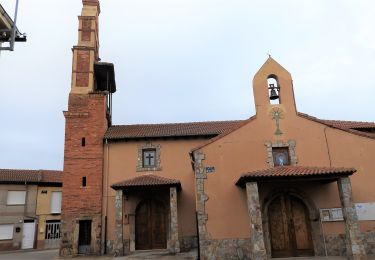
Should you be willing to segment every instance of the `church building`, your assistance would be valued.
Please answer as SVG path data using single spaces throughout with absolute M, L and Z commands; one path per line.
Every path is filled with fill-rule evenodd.
M 114 64 L 99 61 L 98 17 L 101 9 L 98 0 L 83 0 L 82 12 L 79 18 L 78 43 L 73 49 L 72 81 L 69 95 L 68 110 L 64 112 L 66 122 L 62 200 L 62 218 L 60 256 L 71 256 L 82 254 L 103 254 L 128 255 L 140 250 L 166 249 L 173 254 L 197 248 L 200 259 L 265 259 L 281 257 L 347 255 L 349 259 L 367 259 L 367 254 L 375 254 L 375 194 L 372 183 L 375 179 L 375 123 L 319 119 L 297 111 L 291 74 L 270 56 L 254 76 L 252 84 L 256 109 L 256 114 L 245 120 L 183 123 L 123 125 L 112 125 L 112 96 L 116 91 Z

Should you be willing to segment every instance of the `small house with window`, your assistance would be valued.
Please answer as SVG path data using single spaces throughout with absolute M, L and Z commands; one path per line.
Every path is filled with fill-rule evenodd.
M 44 191 L 47 191 L 51 189 L 59 193 L 58 198 L 54 199 L 61 205 L 61 197 L 62 175 L 62 171 L 30 170 L 0 169 L 0 251 L 21 249 L 42 248 L 44 238 L 40 234 L 44 229 L 46 219 L 49 219 L 45 215 L 51 214 L 51 212 L 46 213 L 42 209 L 50 202 L 44 201 L 40 195 L 48 194 Z M 52 215 L 53 219 L 60 221 L 60 215 Z M 48 209 L 56 204 L 48 205 Z

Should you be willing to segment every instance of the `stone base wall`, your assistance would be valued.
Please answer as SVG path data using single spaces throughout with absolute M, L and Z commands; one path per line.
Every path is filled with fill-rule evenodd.
M 4 241 L 6 242 L 2 241 L 0 243 L 0 251 L 6 251 L 17 250 L 21 249 L 21 247 L 20 243 L 16 242 L 14 242 L 11 240 L 9 241 Z
M 325 236 L 326 245 L 327 251 L 327 255 L 332 256 L 344 256 L 346 255 L 345 234 L 330 234 Z M 367 255 L 368 254 L 375 254 L 375 232 L 365 232 L 361 234 L 365 247 Z
M 245 239 L 236 238 L 232 239 L 216 239 L 201 241 L 201 259 L 234 259 L 251 259 L 250 239 Z
M 63 257 L 67 257 L 76 256 L 78 253 L 79 227 L 79 220 L 92 220 L 91 233 L 91 243 L 89 252 L 86 254 L 95 255 L 101 255 L 101 215 L 97 214 L 99 215 L 86 216 L 74 218 L 70 216 L 65 216 L 64 221 L 62 221 L 61 229 L 61 233 L 60 256 Z
M 346 254 L 345 234 L 330 234 L 325 236 L 325 241 L 326 245 L 327 255 L 332 256 L 345 256 Z M 324 252 L 323 256 L 325 254 Z
M 186 252 L 198 247 L 197 242 L 197 237 L 195 236 L 187 236 L 179 239 L 181 252 Z M 106 243 L 106 249 L 107 255 L 114 255 L 114 247 L 113 249 L 114 241 L 112 240 L 107 240 Z M 124 255 L 127 255 L 131 254 L 130 249 L 130 241 L 129 239 L 125 239 L 123 240 L 124 250 Z
M 114 254 L 113 247 L 113 241 L 111 240 L 107 240 L 106 243 L 106 254 L 108 255 L 112 255 Z
M 194 248 L 197 248 L 198 246 L 197 237 L 195 236 L 187 236 L 179 239 L 180 243 L 180 250 L 181 252 L 185 252 L 189 251 Z

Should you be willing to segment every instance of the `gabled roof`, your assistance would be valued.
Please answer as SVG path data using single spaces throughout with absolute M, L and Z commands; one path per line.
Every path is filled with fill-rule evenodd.
M 330 120 L 320 119 L 312 116 L 305 113 L 298 112 L 298 116 L 299 115 L 308 119 L 315 120 L 313 121 L 318 121 L 325 124 L 335 127 L 345 129 L 353 129 L 370 128 L 374 128 L 375 130 L 375 122 L 352 121 L 340 120 Z
M 340 120 L 325 120 L 314 117 L 304 113 L 298 112 L 298 115 L 306 119 L 321 123 L 326 125 L 330 127 L 336 128 L 350 133 L 370 138 L 375 140 L 375 133 L 364 132 L 355 129 L 375 129 L 375 122 L 348 121 Z M 256 116 L 253 116 L 246 120 L 236 121 L 239 123 L 228 131 L 224 132 L 219 135 L 196 147 L 191 150 L 193 152 L 202 148 L 209 144 L 214 142 L 233 132 L 242 126 L 249 122 L 250 122 L 256 118 Z
M 23 184 L 27 183 L 32 184 L 49 184 L 62 185 L 62 171 L 44 170 L 35 170 L 13 169 L 0 169 L 0 183 L 4 183 Z
M 118 125 L 110 126 L 104 136 L 104 139 L 113 140 L 143 139 L 152 138 L 165 138 L 188 137 L 204 137 L 211 138 L 209 141 L 194 149 L 195 150 L 199 149 L 210 143 L 215 141 L 230 133 L 256 118 L 253 116 L 245 120 L 221 121 L 193 122 L 183 123 L 172 123 L 150 124 Z M 325 120 L 314 117 L 307 114 L 298 112 L 298 115 L 306 119 L 321 123 L 331 127 L 339 129 L 355 134 L 375 139 L 375 134 L 361 131 L 357 129 L 375 129 L 375 122 L 365 122 L 336 120 Z
M 141 188 L 152 187 L 157 187 L 155 186 L 164 187 L 176 187 L 179 191 L 181 188 L 181 184 L 179 180 L 162 177 L 154 174 L 146 174 L 133 178 L 129 179 L 116 183 L 110 186 L 114 189 L 122 189 L 124 190 Z
M 279 166 L 281 167 L 276 167 L 249 172 L 242 175 L 235 184 L 242 187 L 245 186 L 246 182 L 259 181 L 273 180 L 288 179 L 292 178 L 296 180 L 300 179 L 302 180 L 307 178 L 336 179 L 340 177 L 351 175 L 357 171 L 353 168 L 333 167 L 318 167 L 296 166 Z
M 236 120 L 234 121 L 222 121 L 200 122 L 178 123 L 154 124 L 121 125 L 117 125 L 109 127 L 104 137 L 105 139 L 114 140 L 128 139 L 149 138 L 183 137 L 204 136 L 210 136 L 208 137 L 216 136 L 220 134 L 228 132 L 235 128 L 243 122 L 243 120 Z
M 374 129 L 375 131 L 375 122 L 367 122 L 355 121 L 333 120 L 326 120 L 317 118 L 304 113 L 298 112 L 298 115 L 306 119 L 320 123 L 324 124 L 328 126 L 348 132 L 354 134 L 361 136 L 366 137 L 373 139 L 375 139 L 375 132 L 371 133 L 358 130 L 359 129 Z

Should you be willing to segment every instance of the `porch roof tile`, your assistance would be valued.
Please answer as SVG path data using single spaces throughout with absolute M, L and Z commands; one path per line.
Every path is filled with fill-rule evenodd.
M 243 187 L 247 182 L 254 181 L 270 180 L 275 179 L 275 180 L 286 179 L 293 179 L 291 178 L 300 179 L 318 178 L 327 179 L 338 178 L 338 177 L 351 175 L 357 171 L 353 168 L 335 167 L 319 167 L 297 166 L 281 166 L 267 169 L 253 171 L 244 174 L 237 180 L 236 185 Z
M 118 182 L 110 186 L 114 189 L 122 189 L 124 190 L 138 188 L 153 187 L 157 186 L 168 187 L 175 187 L 179 190 L 181 190 L 181 184 L 179 180 L 162 177 L 154 174 L 143 174 L 143 175 L 133 178 Z

